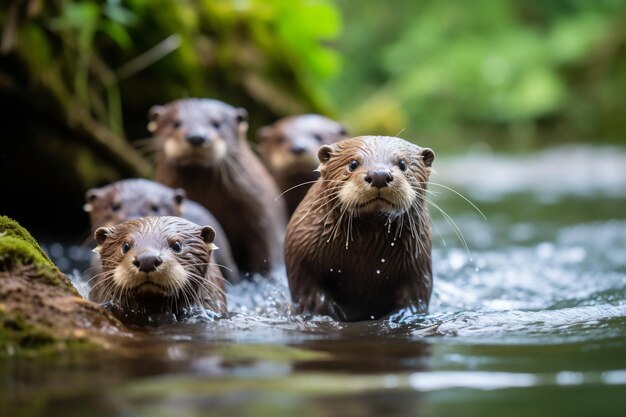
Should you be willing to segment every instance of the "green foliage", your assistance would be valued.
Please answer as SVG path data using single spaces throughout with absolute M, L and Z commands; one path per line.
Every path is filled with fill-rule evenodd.
M 324 44 L 337 36 L 340 22 L 337 10 L 328 0 L 255 0 L 245 1 L 211 0 L 186 1 L 108 0 L 57 0 L 44 3 L 41 13 L 20 25 L 18 52 L 26 61 L 31 71 L 61 102 L 68 117 L 72 119 L 75 109 L 85 110 L 119 137 L 145 134 L 145 114 L 150 105 L 186 96 L 209 96 L 249 107 L 250 113 L 257 114 L 268 123 L 269 113 L 265 108 L 276 114 L 304 111 L 325 111 L 325 97 L 318 83 L 334 74 L 338 68 L 338 55 Z
M 608 99 L 625 111 L 624 103 L 616 104 L 624 78 L 626 34 L 621 28 L 626 17 L 626 3 L 615 1 L 590 1 L 574 0 L 541 2 L 480 0 L 464 3 L 448 0 L 434 0 L 382 2 L 338 0 L 346 15 L 346 38 L 341 46 L 346 57 L 345 72 L 331 85 L 334 96 L 353 124 L 367 130 L 394 134 L 406 127 L 410 135 L 421 133 L 438 137 L 491 131 L 501 138 L 509 138 L 522 127 L 531 127 L 526 132 L 535 135 L 541 129 L 571 139 L 607 137 L 623 137 L 623 131 L 606 131 L 601 124 L 602 113 L 616 110 L 603 102 Z M 393 116 L 403 125 L 389 125 L 376 114 L 389 116 L 384 107 L 403 114 Z M 604 79 L 596 77 L 602 69 L 609 70 Z M 603 89 L 614 86 L 612 93 Z

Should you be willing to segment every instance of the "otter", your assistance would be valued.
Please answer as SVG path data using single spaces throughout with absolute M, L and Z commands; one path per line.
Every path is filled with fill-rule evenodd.
M 285 259 L 291 295 L 300 312 L 326 314 L 343 321 L 355 321 L 380 318 L 400 308 L 409 307 L 420 313 L 426 313 L 432 290 L 431 240 L 431 227 L 426 198 L 427 184 L 435 154 L 430 148 L 423 148 L 396 137 L 365 136 L 345 140 L 321 147 L 318 152 L 320 177 L 309 191 L 289 222 L 285 239 Z
M 216 262 L 219 266 L 224 277 L 231 283 L 237 283 L 240 278 L 238 269 L 232 257 L 229 242 L 220 225 L 211 213 L 199 204 L 186 198 L 186 192 L 182 189 L 173 189 L 157 182 L 144 179 L 127 179 L 118 181 L 103 187 L 90 189 L 86 193 L 86 203 L 83 209 L 88 212 L 90 218 L 92 234 L 100 227 L 110 227 L 128 220 L 149 216 L 173 216 L 182 217 L 198 225 L 209 224 L 216 230 L 216 244 L 219 249 L 214 256 Z M 97 273 L 99 262 L 95 253 L 92 264 Z
M 179 316 L 192 307 L 203 307 L 217 313 L 226 313 L 226 306 L 223 279 L 219 270 L 211 261 L 215 231 L 211 226 L 201 226 L 178 217 L 162 216 L 158 217 L 145 217 L 124 222 L 112 227 L 101 227 L 96 230 L 94 236 L 98 246 L 94 249 L 99 253 L 102 261 L 102 272 L 88 295 L 91 300 L 102 304 L 111 303 L 115 305 L 114 313 L 153 314 L 173 313 Z
M 318 167 L 317 151 L 321 145 L 331 144 L 348 137 L 347 130 L 342 124 L 320 115 L 314 114 L 287 117 L 279 120 L 272 125 L 263 127 L 257 133 L 260 145 L 260 153 L 283 194 L 290 215 L 292 215 L 298 205 L 302 200 L 313 183 L 320 175 L 314 170 Z
M 282 241 L 286 224 L 286 209 L 282 200 L 275 200 L 279 191 L 271 175 L 252 151 L 246 139 L 247 123 L 247 114 L 244 109 L 236 108 L 217 100 L 207 99 L 182 99 L 163 106 L 154 106 L 150 111 L 148 129 L 153 135 L 157 149 L 156 158 L 156 180 L 166 185 L 185 189 L 189 197 L 205 206 L 215 215 L 227 234 L 235 260 L 241 271 L 264 274 L 272 270 L 281 260 Z

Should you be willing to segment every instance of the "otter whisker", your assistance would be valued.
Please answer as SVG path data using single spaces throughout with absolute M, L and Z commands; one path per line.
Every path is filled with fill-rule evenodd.
M 438 183 L 430 181 L 427 183 L 430 184 L 441 187 L 452 192 L 460 197 L 473 207 L 484 219 L 486 221 L 488 220 L 487 219 L 484 213 L 472 202 L 469 199 L 459 192 L 445 185 Z
M 321 196 L 308 204 L 303 206 L 303 208 L 309 207 L 309 210 L 305 214 L 305 215 L 301 217 L 300 221 L 308 216 L 319 201 L 326 199 L 326 193 L 332 194 L 334 191 L 335 195 L 328 198 L 328 200 L 324 202 L 321 206 L 316 208 L 316 212 L 322 210 L 325 206 L 329 204 L 336 199 L 339 198 L 339 192 L 334 190 L 324 190 Z
M 323 236 L 326 232 L 326 227 L 327 221 L 331 215 L 332 215 L 336 214 L 335 209 L 341 206 L 343 202 L 339 201 L 330 209 L 328 214 L 322 218 L 321 222 L 323 225 L 322 234 Z M 336 225 L 341 219 L 343 215 L 345 209 L 339 212 L 339 216 L 337 220 L 335 220 L 335 223 L 331 229 L 330 235 L 332 235 L 332 230 L 334 230 L 334 225 Z M 327 241 L 330 241 L 330 237 L 329 240 Z
M 281 197 L 287 193 L 302 186 L 303 186 L 315 183 L 318 181 L 316 180 L 312 181 L 307 181 L 294 186 L 289 188 L 278 195 L 274 200 L 275 201 L 276 201 Z
M 448 223 L 453 229 L 455 233 L 459 239 L 462 243 L 467 252 L 469 257 L 471 258 L 471 254 L 467 243 L 460 229 L 454 220 L 441 208 L 438 205 L 424 197 L 423 199 L 438 210 L 444 217 Z
M 319 181 L 320 182 L 340 182 L 338 183 L 342 182 L 337 180 L 332 180 L 316 179 L 318 180 L 307 181 L 296 185 L 291 187 L 284 191 L 275 198 L 275 202 L 276 201 L 281 197 L 287 193 L 293 190 L 306 185 L 313 184 Z

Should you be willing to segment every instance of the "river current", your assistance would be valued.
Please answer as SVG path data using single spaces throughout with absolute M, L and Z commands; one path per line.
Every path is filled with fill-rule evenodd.
M 13 415 L 91 416 L 220 415 L 380 416 L 433 415 L 623 416 L 626 412 L 626 152 L 619 148 L 561 147 L 522 156 L 506 156 L 480 153 L 436 160 L 430 199 L 447 214 L 443 215 L 432 205 L 434 289 L 429 315 L 417 315 L 402 310 L 381 321 L 340 323 L 325 317 L 304 317 L 293 314 L 283 270 L 276 271 L 272 280 L 256 279 L 228 288 L 229 317 L 216 320 L 201 313 L 183 323 L 171 323 L 142 330 L 144 337 L 128 342 L 121 350 L 88 355 L 73 352 L 51 360 L 10 360 L 0 364 L 1 385 L 0 404 Z M 82 246 L 49 243 L 44 246 L 60 267 L 70 274 L 80 291 L 87 290 L 81 275 L 90 251 Z M 471 204 L 447 187 L 470 199 Z

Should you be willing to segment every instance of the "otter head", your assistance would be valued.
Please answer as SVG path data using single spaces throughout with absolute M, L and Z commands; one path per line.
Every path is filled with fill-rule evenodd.
M 116 301 L 123 305 L 132 301 L 138 307 L 156 300 L 176 300 L 178 308 L 197 300 L 198 288 L 210 284 L 206 279 L 212 252 L 216 248 L 213 244 L 215 233 L 211 226 L 200 226 L 178 217 L 162 217 L 148 217 L 128 221 L 113 227 L 100 227 L 95 232 L 95 238 L 98 246 L 95 250 L 99 253 L 102 260 L 103 278 L 97 285 L 103 286 L 99 291 L 104 294 L 99 298 L 108 301 Z
M 354 216 L 364 216 L 374 214 L 381 214 L 387 216 L 398 216 L 422 202 L 435 153 L 430 148 L 423 148 L 396 137 L 365 136 L 344 140 L 331 145 L 324 145 L 319 149 L 318 156 L 321 162 L 319 169 L 324 187 L 328 190 L 327 197 L 338 199 L 337 210 L 344 211 Z
M 237 153 L 241 142 L 245 140 L 248 125 L 246 109 L 236 108 L 217 100 L 207 99 L 182 99 L 163 106 L 154 106 L 150 109 L 148 129 L 156 139 L 158 146 L 166 160 L 177 165 L 186 166 L 198 166 L 211 167 L 219 164 L 231 153 Z
M 261 152 L 271 171 L 279 175 L 286 174 L 310 173 L 318 166 L 317 151 L 321 145 L 334 143 L 347 137 L 347 131 L 341 124 L 320 115 L 310 114 L 285 118 L 269 126 L 262 127 L 258 133 Z
M 149 216 L 180 216 L 182 211 L 182 205 L 187 193 L 182 189 L 174 189 L 150 180 L 138 179 L 128 179 L 119 181 L 100 188 L 94 188 L 87 191 L 86 196 L 86 203 L 83 207 L 89 214 L 93 232 L 99 227 L 110 227 L 128 220 Z

